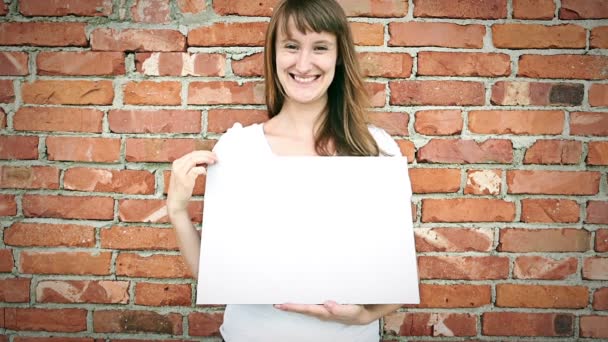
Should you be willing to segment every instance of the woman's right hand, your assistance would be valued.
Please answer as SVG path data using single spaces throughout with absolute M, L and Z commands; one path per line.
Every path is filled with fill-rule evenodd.
M 168 195 L 167 196 L 167 207 L 169 215 L 183 211 L 187 211 L 188 203 L 191 197 L 195 182 L 197 177 L 202 174 L 206 174 L 206 166 L 213 164 L 217 161 L 217 157 L 215 153 L 210 151 L 193 151 L 175 160 L 172 164 L 172 170 L 170 178 Z

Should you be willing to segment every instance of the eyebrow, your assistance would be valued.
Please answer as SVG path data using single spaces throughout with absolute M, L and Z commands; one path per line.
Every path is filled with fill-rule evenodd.
M 325 39 L 321 39 L 321 40 L 314 41 L 313 44 L 319 44 L 336 45 L 330 41 Z M 297 42 L 299 41 L 291 37 L 287 37 L 284 39 L 280 40 L 280 43 L 283 43 L 291 41 Z

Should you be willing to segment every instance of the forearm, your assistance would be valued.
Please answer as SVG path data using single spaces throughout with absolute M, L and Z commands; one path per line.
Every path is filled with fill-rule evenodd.
M 399 309 L 403 305 L 399 304 L 369 304 L 364 306 L 370 316 L 369 321 L 370 322 L 374 321 Z
M 169 216 L 171 223 L 172 223 L 176 233 L 176 238 L 180 251 L 195 279 L 198 279 L 198 270 L 200 251 L 200 236 L 191 221 L 187 211 L 183 211 L 169 212 Z

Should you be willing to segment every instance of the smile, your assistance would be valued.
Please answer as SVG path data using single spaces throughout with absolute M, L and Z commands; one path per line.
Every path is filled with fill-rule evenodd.
M 296 81 L 296 82 L 305 84 L 313 82 L 319 78 L 320 76 L 321 75 L 313 76 L 308 76 L 304 77 L 289 73 L 290 77 Z

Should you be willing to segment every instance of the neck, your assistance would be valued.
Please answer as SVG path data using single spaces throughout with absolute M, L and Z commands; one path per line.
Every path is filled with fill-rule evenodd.
M 286 126 L 292 131 L 293 136 L 302 137 L 309 137 L 315 133 L 318 127 L 322 115 L 326 109 L 327 100 L 323 101 L 318 101 L 308 104 L 296 103 L 287 99 L 286 99 L 281 110 L 278 115 Z

